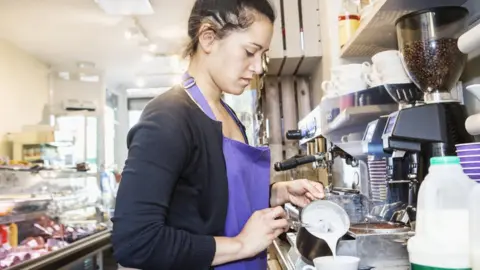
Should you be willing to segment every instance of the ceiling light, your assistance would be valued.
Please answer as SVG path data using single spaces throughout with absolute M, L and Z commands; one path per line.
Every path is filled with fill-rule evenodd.
M 91 62 L 82 61 L 77 63 L 77 67 L 80 69 L 94 69 L 95 67 L 95 63 Z
M 155 44 L 150 44 L 148 48 L 149 51 L 152 52 L 156 52 L 158 48 L 159 47 Z
M 128 40 L 136 38 L 140 36 L 141 34 L 138 28 L 134 27 L 129 27 L 125 32 L 125 38 Z
M 85 82 L 99 82 L 100 80 L 100 76 L 98 75 L 90 74 L 86 74 L 80 73 L 79 76 L 79 80 Z
M 70 73 L 65 71 L 64 72 L 60 72 L 58 73 L 58 77 L 64 80 L 70 80 Z
M 131 31 L 127 30 L 126 32 L 125 30 L 125 38 L 128 40 L 132 38 L 133 37 L 133 33 Z
M 128 28 L 125 32 L 125 38 L 128 40 L 133 40 L 139 43 L 140 44 L 149 43 L 149 40 L 143 28 L 136 22 L 135 21 L 135 25 L 131 27 Z

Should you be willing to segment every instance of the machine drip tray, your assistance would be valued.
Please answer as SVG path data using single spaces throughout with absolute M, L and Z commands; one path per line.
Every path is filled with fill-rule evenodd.
M 409 232 L 410 228 L 406 226 L 400 224 L 383 222 L 379 222 L 375 223 L 370 223 L 354 224 L 350 226 L 349 234 L 354 237 L 364 234 L 389 234 L 396 233 Z
M 351 231 L 340 240 L 337 249 L 337 254 L 347 256 L 355 256 L 360 258 L 361 260 L 359 269 L 392 270 L 406 270 L 410 269 L 408 254 L 405 243 L 411 235 L 409 228 L 391 223 L 370 223 L 368 227 L 364 224 L 354 224 L 351 228 L 360 230 L 364 229 L 364 234 L 358 231 L 354 235 Z M 296 250 L 296 233 L 287 233 L 287 239 L 291 246 L 288 256 L 291 262 L 295 265 L 295 269 L 302 269 L 306 264 Z M 375 226 L 373 234 L 371 226 Z

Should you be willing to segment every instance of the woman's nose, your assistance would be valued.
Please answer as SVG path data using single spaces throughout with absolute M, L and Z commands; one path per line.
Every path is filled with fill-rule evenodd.
M 255 57 L 255 59 L 251 66 L 251 71 L 252 71 L 257 75 L 259 75 L 263 73 L 264 72 L 263 68 L 262 57 Z

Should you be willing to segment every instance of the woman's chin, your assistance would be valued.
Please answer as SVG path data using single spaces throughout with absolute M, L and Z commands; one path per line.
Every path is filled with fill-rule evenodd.
M 223 91 L 225 93 L 233 95 L 239 95 L 243 94 L 243 93 L 247 87 L 248 85 L 247 86 L 243 86 L 231 87 L 230 88 Z

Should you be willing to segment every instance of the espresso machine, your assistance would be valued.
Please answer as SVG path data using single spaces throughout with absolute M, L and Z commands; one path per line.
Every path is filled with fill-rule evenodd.
M 415 218 L 415 201 L 418 188 L 428 171 L 430 157 L 455 155 L 455 144 L 473 142 L 473 137 L 465 130 L 466 109 L 460 102 L 452 97 L 451 92 L 455 87 L 462 73 L 467 57 L 457 47 L 458 38 L 467 26 L 468 11 L 462 7 L 438 7 L 410 13 L 399 18 L 396 23 L 399 50 L 403 58 L 405 69 L 417 88 L 423 92 L 423 97 L 403 104 L 399 110 L 389 115 L 382 137 L 384 151 L 392 156 L 388 158 L 387 173 L 387 182 L 389 186 L 388 200 L 392 202 L 397 201 L 408 202 L 407 211 L 409 220 L 414 224 Z M 394 97 L 399 98 L 398 89 L 386 87 L 388 92 Z
M 347 165 L 356 166 L 358 165 L 358 161 L 342 149 L 335 145 L 327 142 L 325 138 L 321 137 L 318 137 L 306 144 L 306 148 L 307 152 L 306 155 L 297 155 L 295 156 L 274 164 L 275 171 L 286 171 L 294 169 L 302 165 L 311 164 L 313 169 L 322 169 L 326 170 L 327 176 L 327 184 L 324 183 L 326 192 L 343 193 L 347 192 L 354 193 L 359 193 L 359 191 L 355 190 L 340 188 L 333 188 L 332 167 L 335 159 L 338 157 L 345 159 Z M 287 132 L 287 139 L 288 138 L 292 139 L 288 134 L 299 133 L 301 130 L 291 130 Z
M 367 161 L 369 176 L 369 186 L 368 190 L 370 199 L 377 204 L 385 203 L 387 190 L 386 181 L 386 159 L 391 156 L 383 150 L 383 145 L 382 136 L 388 117 L 386 116 L 381 116 L 380 118 L 368 123 L 362 141 L 362 149 L 363 153 L 367 154 Z
M 369 216 L 372 206 L 366 196 L 358 190 L 348 190 L 332 187 L 326 190 L 326 199 L 334 202 L 341 206 L 349 216 L 351 224 L 349 232 L 338 241 L 337 250 L 337 255 L 355 256 L 361 258 L 361 269 L 370 269 L 374 268 L 383 269 L 408 269 L 408 256 L 404 244 L 410 235 L 410 228 L 401 224 L 396 224 L 385 222 L 376 222 L 370 219 L 366 224 L 364 218 Z M 324 242 L 310 234 L 305 228 L 299 227 L 285 235 L 291 247 L 286 257 L 296 269 L 301 269 L 306 264 L 313 265 L 312 261 L 315 257 L 332 255 L 329 248 L 325 246 Z M 348 165 L 356 166 L 359 161 L 335 145 L 330 143 L 329 148 L 325 147 L 326 152 L 320 151 L 316 148 L 309 147 L 307 142 L 307 155 L 297 156 L 275 164 L 275 169 L 279 171 L 292 169 L 303 164 L 311 163 L 315 166 L 327 168 L 331 177 L 332 166 L 336 157 L 344 158 Z M 382 145 L 382 136 L 388 117 L 386 116 L 370 123 L 363 139 L 364 147 L 369 154 L 378 158 L 384 158 L 391 155 L 384 152 Z M 301 214 L 301 210 L 291 205 L 285 205 L 286 214 L 293 220 L 297 220 Z M 305 138 L 309 132 L 299 130 L 287 131 L 287 137 L 294 139 Z M 315 144 L 315 139 L 310 139 L 311 142 Z M 322 138 L 318 136 L 313 138 Z
M 318 181 L 323 183 L 327 192 L 333 191 L 332 168 L 335 158 L 339 157 L 345 159 L 347 165 L 358 166 L 357 160 L 340 148 L 329 142 L 322 136 L 321 110 L 320 105 L 313 110 L 303 119 L 299 121 L 297 130 L 288 130 L 285 137 L 289 140 L 294 140 L 298 141 L 300 146 L 304 149 L 304 154 L 294 156 L 280 162 L 274 164 L 275 171 L 286 171 L 293 170 L 305 164 L 311 164 L 313 170 L 324 171 L 325 173 L 318 176 Z M 357 191 L 336 188 L 338 192 L 352 192 L 357 193 Z

